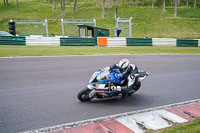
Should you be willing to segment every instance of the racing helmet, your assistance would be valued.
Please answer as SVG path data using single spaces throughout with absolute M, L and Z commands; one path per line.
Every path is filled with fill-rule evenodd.
M 121 72 L 125 73 L 129 70 L 130 66 L 130 63 L 128 59 L 124 59 L 120 60 L 120 62 L 118 64 L 118 66 Z

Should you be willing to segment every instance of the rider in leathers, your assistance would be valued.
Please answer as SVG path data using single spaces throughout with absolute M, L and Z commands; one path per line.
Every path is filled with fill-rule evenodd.
M 132 64 L 131 65 L 128 59 L 122 59 L 118 64 L 114 64 L 111 66 L 104 68 L 104 70 L 106 70 L 111 71 L 115 69 L 119 70 L 122 75 L 123 76 L 125 80 L 122 86 L 111 86 L 111 89 L 117 91 L 121 91 L 124 95 L 128 94 L 130 90 L 134 87 L 134 83 L 137 83 L 138 79 L 138 69 L 136 65 Z

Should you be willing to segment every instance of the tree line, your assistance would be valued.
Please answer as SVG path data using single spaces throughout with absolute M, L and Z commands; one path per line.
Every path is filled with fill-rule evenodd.
M 113 8 L 114 5 L 114 18 L 115 18 L 119 17 L 117 15 L 119 5 L 119 1 L 121 1 L 123 5 L 127 5 L 131 2 L 133 4 L 134 4 L 138 1 L 136 0 L 96 0 L 98 3 L 102 3 L 102 17 L 105 17 L 106 13 L 105 12 L 105 2 L 107 1 L 108 5 L 106 6 L 109 8 Z M 67 2 L 72 1 L 74 4 L 73 12 L 76 12 L 77 10 L 78 0 L 45 0 L 46 3 L 51 3 L 53 4 L 52 9 L 52 11 L 56 11 L 57 6 L 58 2 L 61 8 L 61 15 L 63 16 L 67 15 L 65 14 L 65 10 Z M 155 6 L 155 4 L 159 2 L 159 3 L 163 2 L 162 3 L 163 8 L 162 9 L 164 13 L 166 10 L 166 0 L 150 0 L 152 4 L 152 10 Z M 178 16 L 177 15 L 177 10 L 179 3 L 180 5 L 181 0 L 170 0 L 171 5 L 175 4 L 174 5 L 174 17 Z M 4 0 L 4 6 L 6 7 L 10 7 L 9 2 L 9 0 Z M 15 0 L 17 11 L 19 14 L 19 5 L 18 0 Z M 196 8 L 197 2 L 197 0 L 190 0 L 191 1 L 194 3 L 193 8 Z M 185 0 L 183 1 L 186 3 L 186 7 L 190 7 L 189 6 L 189 0 Z

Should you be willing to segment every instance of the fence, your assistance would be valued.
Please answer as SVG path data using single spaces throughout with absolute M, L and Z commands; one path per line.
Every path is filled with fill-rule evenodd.
M 15 20 L 16 27 L 16 31 L 18 35 L 19 33 L 25 35 L 30 35 L 30 30 L 31 32 L 31 34 L 36 34 L 36 35 L 40 34 L 41 35 L 46 34 L 47 38 L 48 36 L 48 23 L 46 18 L 44 21 L 38 20 L 25 20 L 21 21 L 23 20 L 19 21 Z M 11 21 L 13 21 L 12 19 Z
M 152 46 L 153 45 L 152 42 L 152 38 L 127 38 L 127 46 Z
M 177 46 L 189 46 L 187 45 L 191 46 L 198 47 L 198 40 L 184 39 L 177 39 Z
M 132 35 L 132 21 L 133 17 L 129 17 L 131 18 L 118 18 L 116 19 L 116 23 L 115 36 L 117 36 L 117 30 L 122 30 L 121 36 L 126 37 L 128 37 L 128 34 L 127 34 L 129 31 L 129 36 L 131 39 Z M 126 24 L 123 23 L 128 23 L 128 25 Z
M 157 46 L 161 45 L 170 46 L 176 46 L 176 40 L 178 39 L 170 38 L 152 38 L 152 42 L 154 46 L 158 45 Z
M 16 36 L 0 36 L 0 45 L 39 45 L 68 46 L 106 46 L 110 47 L 133 46 L 171 46 L 196 47 L 200 46 L 200 39 L 183 39 L 163 38 L 134 38 L 116 37 L 101 37 L 93 38 L 69 37 L 63 37 L 65 38 L 58 36 L 53 37 L 33 36 L 28 36 L 24 37 Z
M 25 37 L 11 36 L 0 36 L 0 45 L 26 45 L 26 41 Z
M 60 46 L 95 46 L 96 44 L 96 39 L 92 38 L 60 38 Z
M 78 31 L 78 27 L 74 24 L 93 24 L 94 27 L 96 27 L 96 22 L 95 18 L 94 20 L 81 20 L 75 19 L 77 20 L 73 19 L 61 19 L 62 33 L 63 38 L 66 34 L 69 36 L 69 35 L 73 36 L 77 36 L 79 32 Z M 67 27 L 67 30 L 66 29 L 65 31 L 65 27 Z M 78 32 L 73 32 L 76 30 Z M 66 24 L 68 25 L 63 25 Z M 65 32 L 67 31 L 67 33 Z
M 27 36 L 26 39 L 26 45 L 41 45 L 56 46 L 60 46 L 60 37 L 50 37 L 36 36 Z

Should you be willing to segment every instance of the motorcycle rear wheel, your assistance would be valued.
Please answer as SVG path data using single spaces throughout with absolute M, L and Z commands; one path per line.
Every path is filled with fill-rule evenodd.
M 86 88 L 84 89 L 78 93 L 78 99 L 83 102 L 86 101 L 88 101 L 92 99 L 92 98 L 89 97 L 89 95 L 91 91 L 90 89 Z

